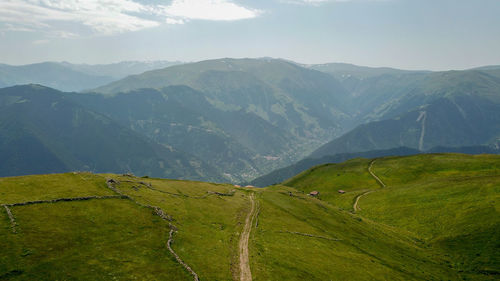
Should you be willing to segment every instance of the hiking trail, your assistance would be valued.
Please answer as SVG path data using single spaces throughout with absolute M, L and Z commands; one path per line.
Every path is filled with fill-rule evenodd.
M 239 263 L 240 271 L 240 281 L 251 281 L 252 278 L 249 261 L 249 253 L 248 246 L 250 234 L 252 227 L 252 223 L 255 216 L 255 206 L 254 193 L 252 192 L 249 197 L 251 204 L 251 209 L 247 215 L 244 227 L 240 237 L 239 245 L 239 249 L 240 265 Z
M 368 168 L 368 171 L 370 174 L 377 182 L 383 188 L 387 187 L 386 186 L 384 182 L 376 175 L 375 174 L 372 170 L 373 165 L 376 160 L 377 159 L 375 159 L 371 161 Z M 362 197 L 368 194 L 377 191 L 375 190 L 369 190 L 357 196 L 356 195 L 355 201 L 353 205 L 353 211 L 355 212 L 359 210 L 358 203 L 361 197 Z

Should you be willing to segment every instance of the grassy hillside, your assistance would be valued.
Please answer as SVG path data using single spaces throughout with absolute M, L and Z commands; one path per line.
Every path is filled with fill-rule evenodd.
M 388 226 L 407 231 L 425 243 L 429 247 L 443 252 L 451 261 L 450 266 L 458 271 L 463 279 L 492 279 L 499 274 L 500 260 L 499 250 L 500 224 L 500 156 L 487 155 L 439 154 L 425 154 L 416 156 L 379 158 L 375 162 L 367 159 L 356 159 L 344 163 L 318 166 L 284 182 L 284 184 L 306 192 L 319 190 L 321 200 L 344 209 L 354 212 L 362 217 Z M 376 181 L 369 171 L 370 163 L 372 163 L 371 171 L 384 183 L 384 187 Z M 337 193 L 338 189 L 346 190 L 345 194 Z M 356 211 L 353 204 L 358 201 Z
M 449 258 L 419 239 L 413 233 L 373 221 L 306 195 L 297 189 L 284 186 L 274 186 L 262 189 L 240 188 L 231 185 L 146 178 L 110 174 L 69 173 L 63 174 L 0 178 L 0 202 L 3 206 L 0 218 L 0 278 L 11 280 L 83 279 L 98 280 L 122 279 L 193 280 L 195 274 L 202 280 L 238 280 L 240 273 L 239 259 L 241 232 L 250 226 L 249 263 L 253 280 L 347 280 L 457 280 L 457 273 L 448 264 Z M 350 182 L 358 171 L 352 162 L 352 168 L 343 177 L 344 182 Z M 369 183 L 371 179 L 365 175 L 357 184 Z M 359 160 L 359 164 L 365 167 L 368 160 Z M 7 208 L 15 223 L 11 224 Z M 372 182 L 369 188 L 378 188 Z M 247 225 L 247 217 L 252 218 Z
M 374 150 L 365 152 L 351 153 L 345 153 L 325 156 L 320 158 L 307 158 L 297 162 L 289 166 L 275 170 L 270 173 L 255 179 L 250 182 L 251 185 L 262 187 L 279 183 L 291 178 L 300 173 L 318 165 L 336 163 L 340 163 L 352 159 L 361 157 L 366 158 L 372 158 L 397 155 L 402 156 L 411 155 L 421 153 L 417 150 L 404 147 L 384 150 Z M 444 151 L 449 148 L 440 148 Z M 492 148 L 491 151 L 495 151 Z

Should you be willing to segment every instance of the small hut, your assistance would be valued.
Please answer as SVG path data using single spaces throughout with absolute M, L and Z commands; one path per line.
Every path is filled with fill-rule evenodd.
M 343 194 L 346 192 L 343 190 L 338 190 L 338 193 Z
M 311 191 L 309 194 L 309 196 L 317 197 L 319 195 L 319 191 Z
M 238 188 L 242 186 L 235 184 L 234 187 L 238 187 Z

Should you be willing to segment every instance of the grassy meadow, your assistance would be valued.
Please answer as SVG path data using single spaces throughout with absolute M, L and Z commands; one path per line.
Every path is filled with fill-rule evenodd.
M 480 155 L 476 156 L 457 154 L 425 154 L 407 157 L 390 157 L 377 159 L 371 170 L 386 184 L 385 188 L 376 187 L 376 181 L 372 178 L 372 187 L 375 191 L 365 195 L 358 202 L 359 209 L 356 214 L 372 221 L 407 231 L 450 260 L 450 266 L 456 270 L 462 279 L 492 279 L 500 273 L 500 156 Z M 344 185 L 344 181 L 336 179 L 350 166 L 355 165 L 364 179 L 369 176 L 368 169 L 369 161 L 357 160 L 336 164 L 316 167 L 283 183 L 309 192 L 314 182 L 314 188 L 323 191 L 320 195 L 321 199 L 335 206 L 342 206 L 338 202 L 352 202 L 352 196 L 344 196 L 350 194 L 336 194 L 335 187 Z
M 193 276 L 177 261 L 167 247 L 170 229 L 175 229 L 171 249 L 203 280 L 239 280 L 239 239 L 251 206 L 251 194 L 255 195 L 255 211 L 249 241 L 250 264 L 253 280 L 495 280 L 499 272 L 500 218 L 499 214 L 500 174 L 500 156 L 432 155 L 377 158 L 371 170 L 387 185 L 382 188 L 367 171 L 372 159 L 355 159 L 343 163 L 317 166 L 278 185 L 261 188 L 242 188 L 227 184 L 136 177 L 128 175 L 76 173 L 0 178 L 0 204 L 6 205 L 15 219 L 14 234 L 9 216 L 2 205 L 0 213 L 0 280 L 193 280 Z M 78 201 L 12 205 L 21 202 L 67 198 L 118 195 L 125 196 Z M 148 205 L 162 209 L 168 219 L 163 219 Z M 107 187 L 106 180 L 115 179 L 114 191 Z M 321 192 L 317 199 L 306 194 L 313 190 Z M 358 201 L 358 210 L 352 209 L 356 197 L 365 193 Z M 347 192 L 340 195 L 339 188 Z

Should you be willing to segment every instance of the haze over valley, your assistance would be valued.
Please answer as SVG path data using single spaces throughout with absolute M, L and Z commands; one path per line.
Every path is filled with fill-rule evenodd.
M 493 280 L 497 280 L 500 273 L 500 39 L 500 3 L 495 0 L 474 1 L 336 0 L 102 0 L 78 1 L 5 0 L 0 3 L 0 280 Z

